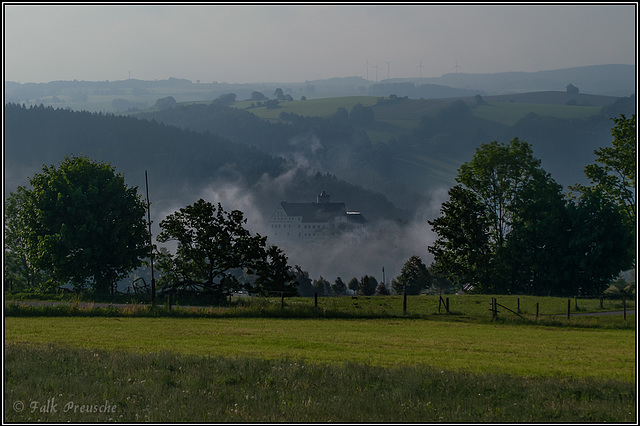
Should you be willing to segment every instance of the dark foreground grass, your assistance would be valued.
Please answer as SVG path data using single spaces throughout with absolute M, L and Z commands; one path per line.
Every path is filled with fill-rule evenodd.
M 139 353 L 71 348 L 53 345 L 15 344 L 5 345 L 5 422 L 134 422 L 143 421 L 166 422 L 511 422 L 636 422 L 635 384 L 616 381 L 558 378 L 525 378 L 515 376 L 444 371 L 426 366 L 382 367 L 355 363 L 333 364 L 310 364 L 294 359 L 267 360 L 247 357 L 236 358 L 188 356 L 171 353 Z

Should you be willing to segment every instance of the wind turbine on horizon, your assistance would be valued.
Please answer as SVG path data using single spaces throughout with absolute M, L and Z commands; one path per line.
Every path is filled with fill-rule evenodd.
M 417 66 L 418 70 L 419 68 L 420 78 L 422 78 L 422 69 L 426 68 L 422 65 L 421 61 L 422 62 L 420 59 L 420 63 L 418 67 Z
M 367 57 L 365 65 L 366 69 L 366 80 L 369 81 L 368 72 L 368 70 L 371 65 L 370 63 L 369 65 L 368 59 Z
M 460 68 L 457 63 L 457 59 L 455 62 L 455 66 L 451 68 L 453 69 L 454 68 L 455 70 L 456 75 L 458 72 L 458 68 Z
M 387 79 L 390 79 L 390 63 L 393 61 L 385 61 L 383 62 L 387 63 L 388 67 L 388 72 Z

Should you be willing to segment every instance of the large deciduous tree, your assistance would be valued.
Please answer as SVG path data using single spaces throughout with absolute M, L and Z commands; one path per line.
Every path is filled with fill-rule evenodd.
M 10 194 L 5 203 L 4 210 L 5 215 L 4 236 L 4 277 L 10 288 L 15 290 L 19 289 L 29 291 L 49 290 L 51 286 L 55 286 L 55 282 L 47 278 L 43 272 L 33 265 L 28 252 L 26 243 L 27 239 L 25 217 L 23 209 L 28 200 L 26 187 L 17 187 L 15 192 Z
M 456 185 L 449 190 L 449 200 L 442 204 L 440 217 L 428 222 L 439 237 L 428 249 L 434 256 L 433 269 L 459 286 L 472 286 L 481 291 L 488 287 L 489 267 L 491 251 L 489 240 L 489 222 L 485 207 L 474 193 L 460 185 Z
M 516 138 L 507 145 L 493 143 L 480 145 L 471 161 L 462 165 L 456 180 L 460 183 L 449 190 L 449 200 L 442 205 L 440 218 L 428 222 L 439 236 L 429 249 L 434 255 L 434 269 L 446 276 L 459 286 L 470 285 L 477 291 L 487 293 L 514 293 L 572 295 L 599 295 L 618 272 L 631 264 L 630 245 L 632 241 L 622 209 L 615 207 L 615 199 L 602 188 L 588 189 L 577 203 L 564 197 L 561 187 L 540 166 L 540 161 L 534 157 L 530 146 Z
M 246 220 L 240 210 L 225 211 L 219 203 L 215 205 L 200 199 L 191 205 L 180 209 L 160 222 L 161 231 L 156 239 L 160 242 L 176 241 L 177 245 L 175 256 L 165 251 L 158 255 L 158 264 L 162 274 L 160 284 L 165 288 L 177 290 L 192 290 L 211 294 L 215 296 L 223 296 L 237 290 L 244 289 L 254 294 L 266 295 L 271 291 L 284 291 L 295 294 L 294 276 L 287 264 L 287 258 L 277 246 L 267 246 L 265 236 L 253 235 L 244 227 Z M 252 282 L 241 282 L 238 278 L 244 274 L 253 277 Z
M 91 284 L 96 292 L 105 293 L 113 290 L 115 283 L 141 264 L 143 259 L 148 255 L 148 235 L 145 222 L 145 205 L 137 193 L 137 188 L 130 188 L 125 184 L 123 176 L 107 163 L 96 162 L 84 157 L 67 157 L 57 166 L 44 166 L 42 172 L 29 179 L 31 189 L 21 187 L 8 198 L 11 207 L 5 220 L 5 229 L 9 231 L 11 249 L 22 257 L 31 271 L 43 271 L 51 275 L 52 279 L 60 283 L 70 282 L 78 288 Z
M 636 119 L 634 114 L 629 120 L 623 115 L 611 120 L 616 124 L 612 129 L 613 140 L 610 146 L 593 151 L 596 156 L 596 163 L 585 166 L 585 173 L 592 186 L 576 185 L 571 188 L 582 193 L 598 191 L 613 201 L 625 216 L 631 232 L 635 234 L 636 212 Z
M 567 255 L 567 244 L 571 227 L 561 186 L 551 179 L 538 178 L 531 181 L 522 191 L 513 207 L 514 219 L 511 231 L 507 237 L 505 246 L 497 251 L 497 259 L 494 263 L 502 265 L 501 271 L 504 277 L 501 281 L 501 287 L 493 290 L 510 293 L 545 294 L 552 292 L 557 293 L 569 276 L 567 269 L 569 265 L 561 260 Z
M 612 129 L 613 140 L 611 147 L 607 147 L 596 150 L 597 160 L 602 166 L 595 164 L 586 167 L 585 173 L 595 184 L 599 184 L 608 196 L 615 200 L 628 217 L 631 223 L 635 223 L 636 211 L 635 197 L 636 181 L 636 118 L 634 114 L 629 120 L 623 115 L 613 120 L 616 125 Z
M 599 191 L 589 191 L 584 193 L 578 202 L 569 202 L 568 207 L 570 214 L 571 237 L 568 241 L 569 264 L 567 270 L 572 272 L 572 278 L 567 282 L 574 286 L 575 294 L 598 295 L 605 291 L 609 284 L 620 272 L 633 267 L 635 246 L 635 240 L 629 229 L 626 218 L 623 213 L 611 199 Z
M 504 247 L 506 236 L 510 231 L 514 218 L 514 208 L 522 194 L 522 190 L 533 180 L 548 177 L 540 165 L 540 160 L 534 157 L 531 146 L 527 143 L 515 138 L 508 144 L 501 144 L 495 141 L 487 144 L 481 144 L 470 161 L 461 165 L 456 181 L 470 190 L 485 207 L 490 224 L 489 233 L 491 242 L 494 247 Z
M 434 268 L 460 286 L 472 286 L 476 291 L 502 293 L 517 292 L 512 276 L 513 269 L 508 262 L 509 252 L 507 248 L 509 235 L 518 222 L 522 222 L 521 211 L 528 202 L 544 195 L 541 189 L 553 184 L 553 180 L 541 167 L 539 159 L 534 158 L 530 144 L 515 138 L 508 145 L 495 142 L 481 144 L 470 161 L 461 165 L 456 179 L 458 184 L 449 191 L 450 200 L 442 205 L 442 217 L 429 222 L 439 237 L 429 249 L 434 255 Z

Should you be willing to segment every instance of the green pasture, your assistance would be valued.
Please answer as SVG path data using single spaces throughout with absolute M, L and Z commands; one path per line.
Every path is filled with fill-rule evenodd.
M 299 100 L 280 102 L 279 108 L 271 109 L 264 107 L 250 108 L 250 112 L 263 119 L 277 121 L 281 112 L 293 113 L 301 116 L 324 117 L 334 114 L 338 108 L 344 108 L 349 112 L 358 102 L 365 106 L 374 106 L 374 112 L 377 121 L 391 125 L 396 128 L 407 130 L 416 127 L 423 116 L 433 116 L 442 108 L 456 101 L 451 99 L 410 99 L 392 103 L 377 105 L 378 98 L 371 96 L 351 96 L 347 97 L 323 98 L 303 101 Z M 531 112 L 541 116 L 547 116 L 565 119 L 579 118 L 584 119 L 598 114 L 601 106 L 587 106 L 506 102 L 488 102 L 478 105 L 471 103 L 473 117 L 511 126 Z M 253 101 L 238 101 L 232 106 L 242 109 L 249 108 Z
M 348 97 L 324 98 L 309 100 L 305 100 L 283 101 L 279 103 L 278 108 L 270 109 L 263 107 L 258 107 L 247 109 L 252 113 L 260 118 L 268 120 L 278 120 L 281 112 L 293 113 L 301 116 L 320 117 L 326 117 L 334 114 L 338 108 L 344 108 L 350 112 L 354 105 L 360 103 L 364 106 L 369 106 L 374 105 L 377 101 L 375 97 L 365 96 L 350 96 Z M 257 104 L 258 101 L 238 101 L 234 103 L 233 107 L 241 109 L 249 108 L 253 104 Z
M 447 370 L 538 377 L 590 378 L 635 381 L 635 334 L 633 329 L 569 328 L 516 324 L 500 324 L 394 318 L 372 319 L 220 318 L 52 317 L 5 317 L 5 344 L 50 344 L 91 349 L 126 350 L 141 353 L 168 351 L 187 355 L 208 356 L 246 356 L 268 359 L 293 358 L 312 363 L 339 364 L 350 362 L 381 366 L 407 366 L 424 365 Z
M 226 306 L 154 308 L 139 303 L 106 307 L 65 303 L 53 306 L 26 306 L 23 301 L 5 304 L 4 421 L 16 422 L 271 422 L 635 422 L 635 316 L 577 316 L 565 317 L 568 303 L 574 313 L 575 299 L 497 296 L 498 302 L 517 312 L 518 299 L 522 318 L 501 308 L 497 322 L 490 319 L 488 295 L 448 296 L 450 312 L 446 313 L 437 296 L 408 296 L 406 314 L 403 310 L 403 296 L 318 297 L 298 298 L 233 298 Z M 610 300 L 585 300 L 577 299 L 579 312 L 617 309 L 622 301 Z M 57 405 L 57 411 L 47 410 L 49 400 Z M 534 319 L 536 302 L 540 311 L 540 319 Z M 91 409 L 107 406 L 108 412 Z

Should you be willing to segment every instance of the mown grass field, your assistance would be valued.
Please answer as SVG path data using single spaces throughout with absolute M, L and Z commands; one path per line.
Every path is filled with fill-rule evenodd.
M 496 325 L 404 319 L 374 319 L 352 320 L 329 319 L 225 318 L 155 318 L 45 317 L 19 318 L 7 317 L 5 321 L 5 342 L 48 344 L 110 350 L 128 350 L 141 353 L 169 351 L 189 355 L 208 356 L 250 356 L 271 359 L 286 357 L 304 360 L 311 363 L 342 363 L 348 361 L 382 366 L 405 365 L 427 365 L 448 370 L 497 373 L 527 376 L 585 377 L 629 381 L 634 380 L 634 332 L 630 330 L 575 329 L 570 332 L 562 328 L 521 325 Z
M 518 422 L 635 421 L 635 317 L 566 317 L 568 298 L 520 298 L 520 310 L 525 317 L 538 302 L 549 315 L 536 321 L 502 313 L 499 321 L 491 321 L 487 313 L 489 296 L 450 296 L 450 313 L 438 312 L 438 298 L 431 296 L 409 296 L 406 315 L 402 310 L 402 296 L 319 298 L 315 308 L 313 298 L 287 298 L 282 308 L 280 298 L 234 300 L 230 307 L 204 308 L 174 307 L 171 312 L 159 308 L 155 313 L 140 305 L 123 308 L 33 307 L 7 306 L 5 314 L 5 421 L 194 421 L 471 422 Z M 107 403 L 116 408 L 107 412 L 79 412 L 70 409 L 81 404 L 97 408 Z M 599 300 L 577 300 L 581 311 L 600 310 Z M 517 296 L 497 296 L 501 304 L 517 309 Z M 57 401 L 58 412 L 42 411 L 52 397 Z M 605 309 L 616 309 L 616 301 L 606 300 Z

